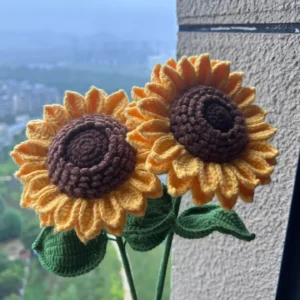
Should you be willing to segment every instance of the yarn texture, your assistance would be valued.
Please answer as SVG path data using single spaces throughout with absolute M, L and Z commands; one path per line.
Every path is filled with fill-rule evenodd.
M 128 106 L 128 98 L 122 90 L 108 96 L 103 90 L 92 87 L 85 97 L 77 93 L 68 91 L 65 96 L 64 105 L 47 105 L 44 109 L 44 120 L 35 120 L 28 123 L 26 132 L 28 140 L 16 146 L 11 154 L 14 160 L 20 167 L 15 176 L 24 184 L 24 189 L 21 199 L 21 206 L 34 209 L 38 213 L 41 226 L 53 226 L 56 232 L 68 231 L 74 229 L 81 241 L 85 243 L 99 235 L 103 229 L 112 234 L 121 235 L 126 223 L 127 213 L 139 216 L 144 215 L 147 205 L 146 197 L 156 198 L 162 196 L 162 186 L 157 176 L 145 169 L 145 161 L 146 157 L 142 149 L 136 149 L 126 141 L 127 129 L 125 122 L 125 110 Z
M 40 263 L 46 270 L 63 277 L 75 277 L 87 273 L 97 267 L 104 258 L 106 251 L 107 243 L 108 239 L 106 234 L 101 234 L 97 237 L 85 245 L 78 239 L 74 230 L 57 234 L 54 232 L 52 227 L 45 227 L 41 232 L 34 243 L 32 247 L 38 254 Z
M 168 60 L 164 65 L 157 64 L 152 71 L 151 81 L 142 88 L 136 86 L 132 90 L 132 97 L 135 101 L 126 109 L 127 125 L 132 130 L 128 135 L 127 139 L 132 146 L 143 148 L 147 154 L 146 168 L 158 174 L 168 174 L 168 192 L 173 196 L 179 196 L 191 190 L 193 201 L 196 205 L 203 205 L 212 200 L 215 195 L 224 209 L 231 210 L 239 197 L 247 203 L 253 201 L 255 186 L 269 183 L 278 152 L 267 140 L 275 134 L 276 130 L 265 121 L 266 111 L 253 103 L 255 99 L 255 89 L 241 85 L 243 73 L 239 72 L 230 73 L 230 62 L 210 60 L 208 53 L 199 56 L 183 57 L 178 62 L 172 59 Z
M 229 162 L 238 157 L 245 149 L 249 141 L 244 118 L 234 102 L 231 102 L 229 98 L 224 94 L 213 87 L 198 86 L 190 89 L 172 103 L 170 111 L 170 129 L 177 141 L 182 144 L 189 153 L 196 157 L 208 162 L 216 162 L 218 163 Z
M 107 193 L 112 191 L 118 187 L 128 179 L 134 170 L 136 163 L 136 150 L 126 142 L 127 128 L 119 122 L 108 116 L 102 115 L 88 115 L 71 121 L 62 128 L 53 139 L 49 147 L 46 164 L 52 183 L 57 185 L 58 189 L 71 197 L 81 197 L 91 199 L 103 196 Z
M 250 233 L 236 212 L 232 210 L 239 196 L 244 202 L 252 202 L 256 186 L 269 183 L 278 152 L 267 140 L 277 131 L 265 121 L 266 112 L 254 103 L 256 89 L 242 86 L 242 72 L 230 73 L 230 62 L 211 60 L 207 54 L 198 56 L 184 57 L 177 61 L 170 59 L 163 65 L 157 64 L 152 71 L 151 81 L 142 88 L 136 87 L 132 89 L 133 102 L 129 103 L 126 93 L 121 90 L 108 96 L 103 90 L 92 87 L 84 96 L 72 91 L 66 91 L 63 105 L 45 105 L 43 120 L 30 121 L 27 125 L 26 134 L 28 139 L 15 147 L 11 154 L 19 169 L 15 175 L 24 185 L 20 206 L 32 209 L 38 214 L 42 230 L 32 247 L 37 253 L 42 266 L 47 270 L 60 276 L 69 277 L 82 275 L 97 267 L 105 256 L 108 239 L 115 243 L 119 249 L 132 299 L 137 300 L 138 296 L 125 246 L 127 242 L 136 251 L 150 251 L 166 240 L 156 288 L 155 299 L 161 300 L 174 236 L 190 239 L 203 238 L 217 231 L 245 241 L 252 241 L 256 236 Z M 180 211 L 181 196 L 190 190 L 195 206 Z M 161 183 L 158 174 L 167 174 L 167 186 Z M 216 195 L 221 205 L 207 204 Z

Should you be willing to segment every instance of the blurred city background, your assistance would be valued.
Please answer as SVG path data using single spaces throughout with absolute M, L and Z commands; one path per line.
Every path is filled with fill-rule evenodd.
M 154 64 L 175 56 L 177 23 L 175 0 L 125 0 L 63 0 L 42 1 L 36 0 L 1 0 L 0 5 L 0 197 L 0 299 L 11 300 L 25 299 L 56 300 L 89 300 L 98 299 L 111 300 L 128 299 L 121 265 L 114 247 L 110 243 L 104 262 L 95 270 L 86 275 L 69 279 L 58 277 L 43 270 L 30 246 L 40 231 L 38 220 L 34 212 L 20 208 L 19 203 L 22 187 L 13 175 L 17 168 L 8 154 L 15 145 L 25 139 L 25 128 L 28 120 L 41 118 L 44 104 L 62 103 L 65 90 L 74 90 L 84 94 L 92 84 L 111 93 L 121 88 L 129 95 L 132 85 L 143 86 L 149 78 Z M 146 254 L 135 252 L 129 249 L 129 253 L 140 296 L 144 300 L 152 300 L 155 282 L 164 246 L 163 245 Z M 164 299 L 169 299 L 170 292 L 168 275 Z

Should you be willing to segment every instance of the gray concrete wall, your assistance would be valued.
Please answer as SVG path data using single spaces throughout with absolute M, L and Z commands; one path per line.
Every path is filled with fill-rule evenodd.
M 270 300 L 275 299 L 276 290 L 295 175 L 300 141 L 300 35 L 292 34 L 209 33 L 195 33 L 183 32 L 178 34 L 178 56 L 199 54 L 209 52 L 213 59 L 231 60 L 233 71 L 243 71 L 245 75 L 244 83 L 257 88 L 257 103 L 269 111 L 267 121 L 279 129 L 272 143 L 280 150 L 279 163 L 272 177 L 273 181 L 270 185 L 257 188 L 254 204 L 244 204 L 241 200 L 235 208 L 250 230 L 258 235 L 253 242 L 248 243 L 240 241 L 230 236 L 215 233 L 204 239 L 191 241 L 176 237 L 173 247 L 172 286 L 172 300 Z M 179 24 L 199 24 L 203 20 L 212 24 L 222 22 L 232 23 L 237 19 L 230 17 L 234 15 L 245 23 L 247 19 L 239 15 L 254 8 L 254 1 L 242 1 L 243 5 L 236 1 L 202 1 L 178 0 L 178 8 Z M 276 20 L 267 17 L 269 13 L 262 19 L 278 23 L 288 20 L 283 16 L 286 9 L 296 18 L 295 11 L 296 1 L 276 1 L 266 1 L 259 11 L 267 11 L 272 9 L 272 3 L 283 4 L 273 13 L 280 12 Z M 191 205 L 191 196 L 186 194 L 182 208 Z M 233 8 L 233 14 L 225 10 L 225 5 L 231 3 Z M 257 17 L 251 16 L 251 21 L 260 19 L 260 12 Z M 216 9 L 212 3 L 216 2 L 220 4 Z
M 195 23 L 210 24 L 228 23 L 228 24 L 251 23 L 283 23 L 288 22 L 290 23 L 299 22 L 300 18 L 299 10 L 300 8 L 300 0 L 291 0 L 287 1 L 281 0 L 177 0 L 177 12 L 179 24 L 191 24 Z

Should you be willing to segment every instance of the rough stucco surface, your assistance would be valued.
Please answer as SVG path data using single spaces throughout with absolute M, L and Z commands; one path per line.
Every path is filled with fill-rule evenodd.
M 196 23 L 207 24 L 214 24 L 225 23 L 229 24 L 250 23 L 278 23 L 280 19 L 280 23 L 291 23 L 300 21 L 299 8 L 300 10 L 300 1 L 298 0 L 289 1 L 277 0 L 267 0 L 263 1 L 255 0 L 248 0 L 244 1 L 236 0 L 177 0 L 177 11 L 179 24 L 192 24 Z
M 172 287 L 172 300 L 273 300 L 275 296 L 288 217 L 296 170 L 297 159 L 300 143 L 300 70 L 299 66 L 300 56 L 299 52 L 300 36 L 292 35 L 242 34 L 208 33 L 179 33 L 178 48 L 178 56 L 199 54 L 209 52 L 213 59 L 232 60 L 231 69 L 235 71 L 243 71 L 245 75 L 244 84 L 257 87 L 257 103 L 269 111 L 267 121 L 279 130 L 273 141 L 275 145 L 280 151 L 279 163 L 272 177 L 272 184 L 257 189 L 255 200 L 254 204 L 245 204 L 240 201 L 236 207 L 236 211 L 242 218 L 251 232 L 256 233 L 257 237 L 253 242 L 247 243 L 219 233 L 215 233 L 204 239 L 191 241 L 176 237 L 173 246 Z M 188 194 L 184 199 L 183 208 L 191 204 L 191 199 Z

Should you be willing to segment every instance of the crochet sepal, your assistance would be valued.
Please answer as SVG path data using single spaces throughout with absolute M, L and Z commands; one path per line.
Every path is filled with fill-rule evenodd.
M 54 232 L 53 227 L 45 227 L 40 233 L 31 248 L 37 252 L 41 265 L 48 271 L 60 276 L 67 277 L 75 277 L 86 273 L 96 268 L 103 259 L 105 255 L 108 238 L 106 234 L 102 233 L 94 239 L 90 240 L 85 244 L 79 240 L 74 230 L 58 233 Z
M 134 250 L 143 252 L 148 251 L 154 248 L 162 243 L 171 229 L 174 223 L 175 217 L 173 209 L 173 200 L 171 196 L 167 193 L 166 187 L 164 187 L 163 196 L 159 198 L 153 199 L 147 199 L 148 204 L 146 212 L 143 217 L 137 217 L 132 215 L 128 216 L 127 223 L 123 235 L 127 241 Z
M 229 234 L 239 239 L 247 241 L 251 241 L 255 238 L 255 234 L 251 234 L 246 227 L 238 215 L 235 211 L 226 211 L 217 205 L 206 205 L 201 207 L 191 207 L 187 209 L 179 216 L 173 229 L 176 234 L 184 238 L 191 239 L 196 239 L 205 237 L 215 231 L 218 231 L 225 234 Z

